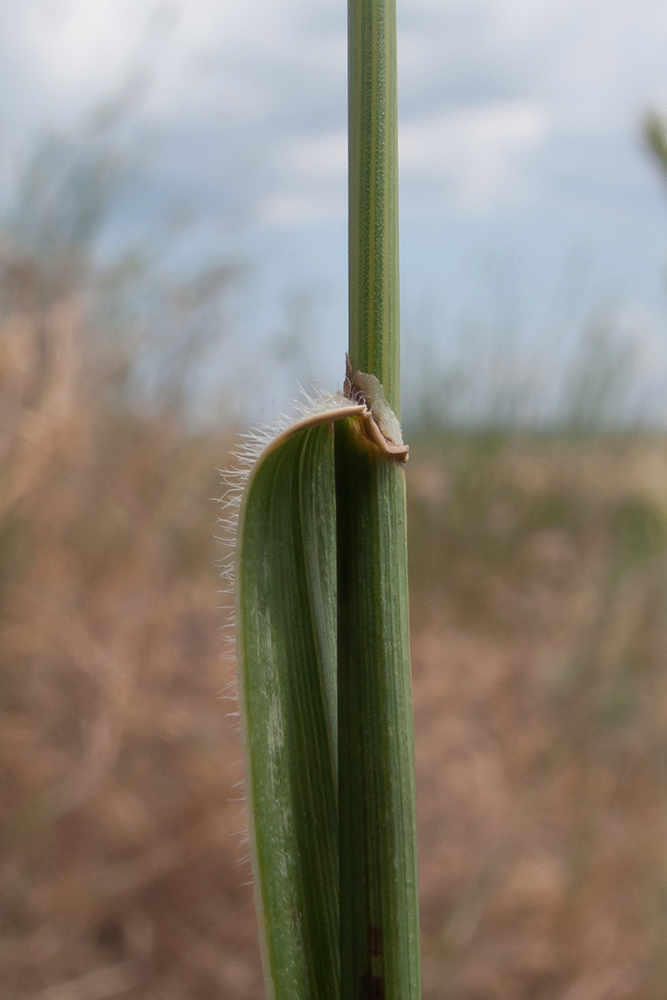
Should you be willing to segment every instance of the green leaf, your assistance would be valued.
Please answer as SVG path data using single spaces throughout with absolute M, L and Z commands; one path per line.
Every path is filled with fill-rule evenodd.
M 407 450 L 400 442 L 384 435 L 396 432 L 380 386 L 356 374 L 347 385 L 359 401 L 327 396 L 328 407 L 298 422 L 271 442 L 253 468 L 241 511 L 237 573 L 237 645 L 254 877 L 269 995 L 278 1000 L 335 1000 L 342 997 L 414 1000 L 419 992 L 413 760 L 407 607 L 404 482 L 401 461 Z M 371 414 L 377 412 L 383 431 Z
M 333 493 L 333 440 L 330 426 L 321 425 L 295 435 L 266 457 L 257 470 L 244 510 L 242 530 L 242 556 L 239 566 L 239 630 L 242 698 L 247 749 L 247 791 L 254 829 L 255 880 L 275 998 L 338 997 L 337 819 L 333 749 L 335 670 L 335 575 L 335 529 Z
M 336 784 L 336 550 L 334 438 L 331 419 L 325 413 L 279 436 L 259 458 L 246 490 L 239 529 L 239 556 L 237 570 L 237 636 L 241 713 L 246 759 L 246 793 L 249 805 L 256 898 L 262 934 L 267 983 L 275 1000 L 322 1000 L 339 997 L 338 826 Z M 348 404 L 347 411 L 361 409 Z

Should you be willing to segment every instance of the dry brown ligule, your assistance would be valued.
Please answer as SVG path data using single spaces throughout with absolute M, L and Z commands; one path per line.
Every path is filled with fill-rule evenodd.
M 349 355 L 346 354 L 346 375 L 344 383 L 344 395 L 352 401 L 365 404 L 366 410 L 361 414 L 364 432 L 368 438 L 384 452 L 404 462 L 408 460 L 409 448 L 403 441 L 400 423 L 386 398 L 382 384 L 374 375 L 353 370 Z

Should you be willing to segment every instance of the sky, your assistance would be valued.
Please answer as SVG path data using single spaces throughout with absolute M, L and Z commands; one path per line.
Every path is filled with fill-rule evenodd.
M 552 360 L 587 315 L 612 314 L 641 341 L 644 368 L 667 373 L 667 187 L 643 147 L 640 121 L 648 108 L 667 109 L 667 2 L 656 0 L 398 0 L 402 298 L 405 351 L 447 353 L 466 329 L 484 329 L 534 357 Z M 134 134 L 150 138 L 151 153 L 140 169 L 142 184 L 119 212 L 116 231 L 155 226 L 158 217 L 179 206 L 193 221 L 179 248 L 184 260 L 234 247 L 251 262 L 245 325 L 257 343 L 299 318 L 304 331 L 303 378 L 338 381 L 346 333 L 346 16 L 344 0 L 189 0 L 188 5 L 131 0 L 0 0 L 0 168 L 5 198 L 33 144 L 50 129 L 76 130 L 90 108 L 135 80 Z

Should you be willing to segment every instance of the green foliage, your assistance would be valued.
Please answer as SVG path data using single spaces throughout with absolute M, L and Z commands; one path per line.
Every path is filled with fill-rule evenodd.
M 420 991 L 415 802 L 408 613 L 405 483 L 402 462 L 406 455 L 397 418 L 400 404 L 398 254 L 398 197 L 395 3 L 391 0 L 349 0 L 349 256 L 350 324 L 346 393 L 329 412 L 317 411 L 274 440 L 254 467 L 241 512 L 237 591 L 237 636 L 257 900 L 263 934 L 267 987 L 275 1000 L 327 1000 L 331 997 L 389 1000 L 418 1000 Z
M 300 430 L 266 455 L 253 474 L 242 513 L 237 589 L 239 677 L 246 750 L 246 792 L 250 806 L 257 898 L 273 995 L 278 1000 L 297 998 L 335 998 L 338 994 L 338 863 L 335 776 L 336 568 L 333 434 L 329 423 Z
M 246 751 L 246 788 L 251 812 L 252 848 L 268 985 L 276 1000 L 378 995 L 396 1000 L 419 996 L 418 915 L 407 590 L 405 486 L 401 464 L 366 437 L 369 414 L 362 405 L 340 401 L 339 408 L 313 414 L 270 444 L 254 467 L 241 511 L 237 590 L 237 635 L 242 724 Z

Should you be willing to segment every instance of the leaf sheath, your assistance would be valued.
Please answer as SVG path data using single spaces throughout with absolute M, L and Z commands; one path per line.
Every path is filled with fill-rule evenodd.
M 349 419 L 336 425 L 336 478 L 338 577 L 338 654 L 341 997 L 366 1000 L 419 1000 L 419 939 L 413 737 L 409 645 L 407 559 L 405 511 L 405 480 L 402 465 L 385 457 L 361 438 L 357 421 Z

